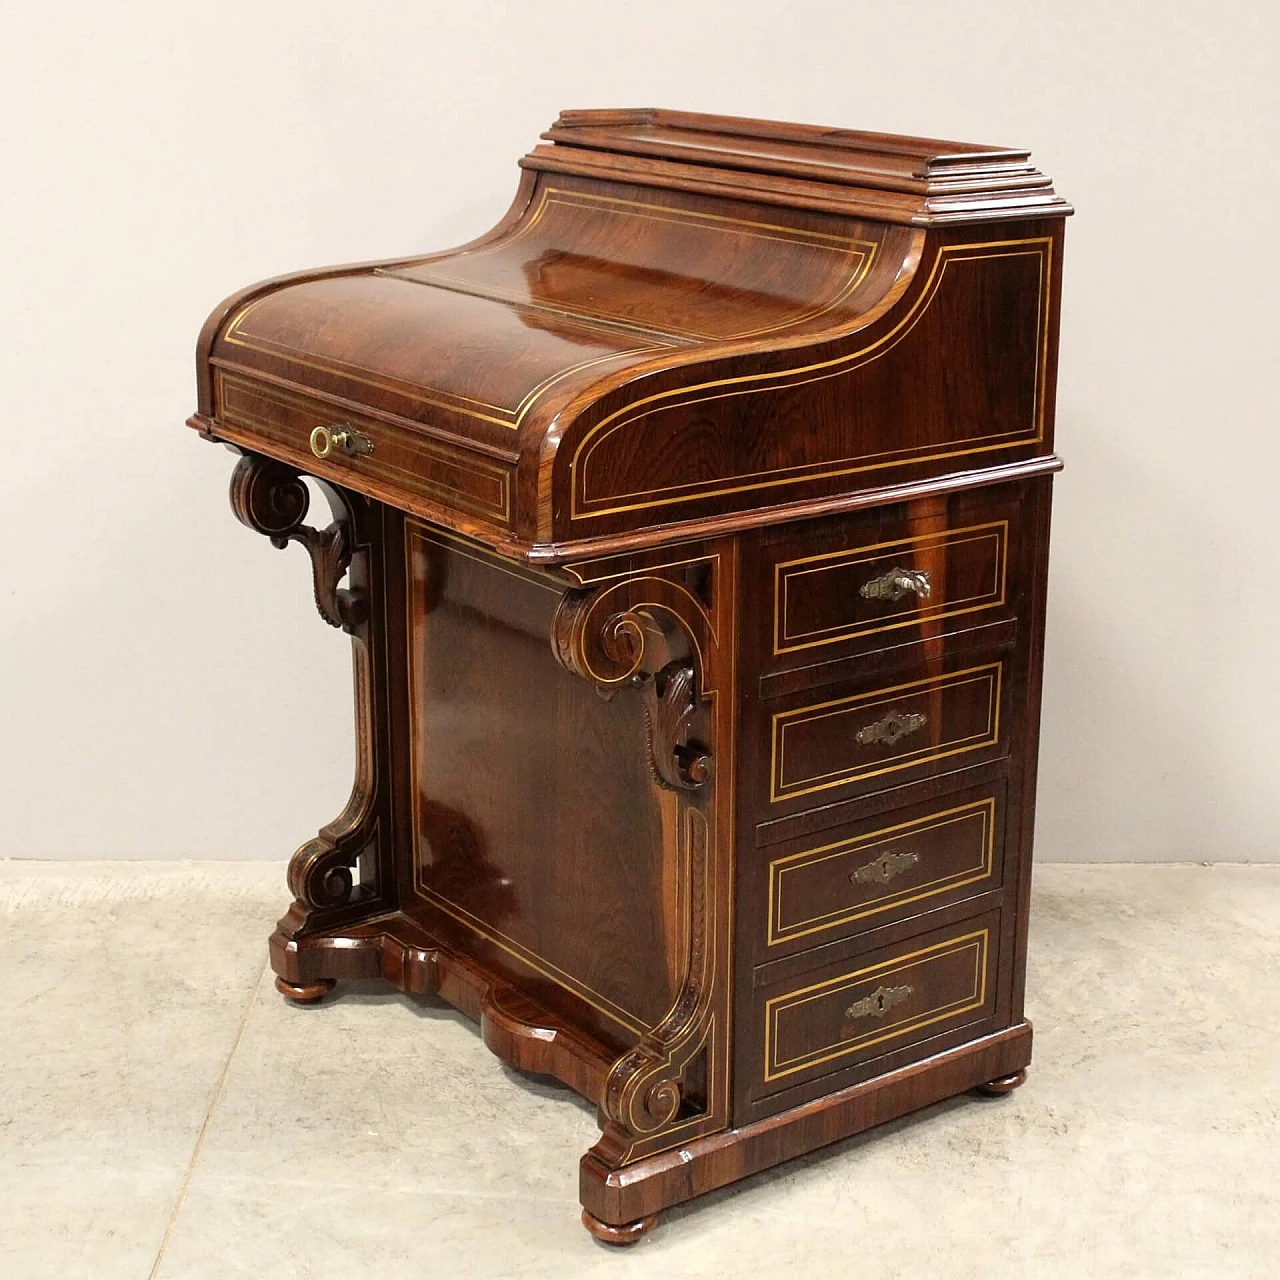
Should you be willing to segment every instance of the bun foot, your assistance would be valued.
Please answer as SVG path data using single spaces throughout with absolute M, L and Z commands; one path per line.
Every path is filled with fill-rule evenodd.
M 1027 1071 L 1023 1069 L 1013 1074 L 993 1080 L 977 1086 L 975 1091 L 980 1094 L 991 1097 L 1000 1097 L 1008 1094 L 1025 1082 L 1027 1077 Z
M 295 985 L 278 976 L 275 980 L 276 989 L 290 1001 L 300 1004 L 312 1004 L 321 1000 L 335 985 L 334 979 L 326 979 L 307 984 Z
M 603 1222 L 584 1209 L 582 1213 L 582 1223 L 595 1239 L 606 1244 L 616 1246 L 627 1246 L 635 1243 L 656 1225 L 659 1215 L 653 1214 L 622 1225 L 614 1225 Z

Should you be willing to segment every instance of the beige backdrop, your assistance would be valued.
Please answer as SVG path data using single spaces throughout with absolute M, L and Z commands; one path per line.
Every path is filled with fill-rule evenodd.
M 182 426 L 193 405 L 193 343 L 206 312 L 237 285 L 291 268 L 445 247 L 488 227 L 504 210 L 517 180 L 515 161 L 562 106 L 660 105 L 1027 146 L 1080 212 L 1068 225 L 1058 441 L 1069 468 L 1058 483 L 1037 852 L 1046 859 L 1280 860 L 1275 639 L 1280 623 L 1275 365 L 1277 38 L 1270 4 L 1068 3 L 671 3 L 273 0 L 23 2 L 0 16 L 0 238 L 4 335 L 0 347 L 0 502 L 9 554 L 0 590 L 0 792 L 4 817 L 0 856 L 53 858 L 282 857 L 342 807 L 350 779 L 349 662 L 345 640 L 314 617 L 304 553 L 280 553 L 233 521 L 224 497 L 233 459 Z

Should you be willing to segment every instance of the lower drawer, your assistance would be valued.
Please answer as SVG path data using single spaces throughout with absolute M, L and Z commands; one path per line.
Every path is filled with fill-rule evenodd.
M 766 926 L 755 950 L 759 959 L 767 960 L 893 923 L 1000 888 L 1003 882 L 1007 781 L 1002 778 L 911 803 L 759 850 L 757 875 L 765 882 L 757 887 Z
M 874 1060 L 931 1042 L 926 1052 L 935 1052 L 937 1037 L 967 1029 L 964 1039 L 994 1017 L 1000 944 L 1000 912 L 995 911 L 869 954 L 761 987 L 754 993 L 753 1040 L 759 1045 L 759 1057 L 751 1073 L 756 1098 L 862 1067 L 859 1078 L 876 1072 L 864 1069 Z M 828 1084 L 833 1090 L 853 1081 L 841 1079 Z
M 942 772 L 999 759 L 1009 754 L 1009 653 L 990 658 L 955 653 L 939 661 L 916 660 L 900 670 L 898 679 L 856 680 L 765 703 L 769 721 L 769 808 L 800 800 L 806 806 L 897 785 Z

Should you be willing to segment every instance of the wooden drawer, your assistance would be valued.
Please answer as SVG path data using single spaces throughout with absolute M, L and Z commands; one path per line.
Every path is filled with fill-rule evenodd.
M 762 1054 L 752 1074 L 757 1095 L 790 1089 L 837 1072 L 845 1072 L 994 1017 L 1000 946 L 1000 912 L 992 912 L 875 952 L 761 986 L 754 994 L 754 1042 Z
M 798 800 L 808 805 L 901 784 L 937 773 L 1007 756 L 1009 651 L 996 656 L 959 653 L 935 660 L 922 659 L 902 668 L 890 683 L 848 681 L 763 704 L 768 718 L 770 807 Z
M 1007 782 L 999 780 L 859 819 L 844 826 L 774 846 L 757 871 L 765 880 L 764 946 L 757 951 L 762 959 L 816 946 L 942 908 L 1002 886 Z
M 758 639 L 762 671 L 792 669 L 855 652 L 870 651 L 997 621 L 1016 614 L 1021 547 L 1020 502 L 1016 492 L 1005 489 L 892 506 L 762 540 L 758 587 L 770 606 L 761 616 L 769 632 Z
M 355 414 L 317 399 L 215 369 L 215 406 L 220 436 L 288 459 L 305 471 L 398 505 L 412 505 L 413 495 L 510 526 L 513 467 L 496 458 L 456 447 L 391 421 Z M 372 444 L 372 453 L 349 456 L 336 451 L 320 460 L 310 447 L 313 430 L 340 425 L 351 426 Z

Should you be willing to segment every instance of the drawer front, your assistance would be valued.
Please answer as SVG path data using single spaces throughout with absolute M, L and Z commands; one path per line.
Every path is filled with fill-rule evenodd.
M 954 903 L 1001 886 L 1003 869 L 1006 783 L 1002 780 L 857 821 L 842 828 L 788 843 L 774 850 L 764 870 L 767 875 L 766 955 L 819 945 Z
M 872 651 L 987 624 L 1017 615 L 1022 550 L 1021 503 L 1016 492 L 1005 489 L 894 505 L 837 522 L 762 538 L 757 581 L 770 606 L 761 618 L 769 633 L 760 637 L 761 670 L 789 670 L 859 652 Z
M 757 994 L 757 1016 L 762 1026 L 763 1059 L 761 1081 L 764 1093 L 784 1089 L 851 1067 L 992 1017 L 996 996 L 1000 917 L 997 911 L 854 961 L 847 961 L 790 981 L 779 990 L 764 989 Z
M 1009 521 L 1004 520 L 787 561 L 775 564 L 773 653 L 776 657 L 881 635 L 888 644 L 897 639 L 892 633 L 969 614 L 1002 608 L 1006 601 Z
M 770 801 L 772 805 L 840 790 L 851 793 L 883 788 L 949 769 L 972 765 L 1007 754 L 1001 708 L 1007 692 L 1006 658 L 965 665 L 963 659 L 951 659 L 951 669 L 839 696 L 837 685 L 822 691 L 829 695 L 815 700 L 812 692 L 800 704 L 770 715 Z
M 367 488 L 361 480 L 394 492 L 373 494 L 396 501 L 396 490 L 510 526 L 512 468 L 498 460 L 450 446 L 393 423 L 362 417 L 301 395 L 217 370 L 215 374 L 215 407 L 219 423 L 231 429 L 225 435 L 252 448 L 259 442 L 280 447 L 301 469 L 357 490 Z M 348 456 L 335 451 L 322 461 L 312 453 L 311 434 L 318 427 L 329 429 L 340 424 L 356 428 L 372 445 L 372 453 Z

